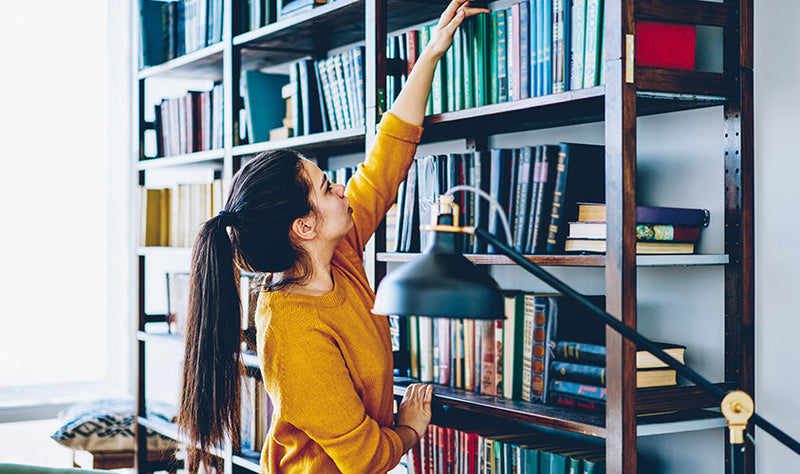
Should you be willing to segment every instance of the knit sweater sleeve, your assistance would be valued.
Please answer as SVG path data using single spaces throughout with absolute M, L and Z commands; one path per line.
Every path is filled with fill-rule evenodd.
M 331 330 L 312 318 L 304 317 L 298 314 L 291 325 L 282 326 L 280 333 L 269 331 L 265 345 L 268 349 L 262 358 L 266 370 L 281 375 L 265 380 L 269 392 L 280 398 L 281 417 L 321 446 L 342 473 L 386 472 L 397 465 L 404 453 L 401 439 L 392 429 L 382 426 L 368 415 L 353 383 L 345 361 Z
M 361 256 L 365 245 L 395 200 L 400 183 L 404 180 L 413 161 L 417 145 L 421 138 L 423 128 L 405 122 L 390 113 L 386 113 L 378 126 L 378 132 L 374 143 L 365 161 L 359 165 L 357 171 L 348 184 L 346 191 L 353 209 L 355 227 L 344 240 Z

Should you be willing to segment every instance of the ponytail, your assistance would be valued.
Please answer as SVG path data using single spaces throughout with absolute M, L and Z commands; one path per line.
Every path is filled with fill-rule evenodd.
M 238 287 L 240 269 L 257 273 L 291 272 L 289 282 L 303 282 L 310 270 L 308 254 L 289 237 L 291 222 L 314 211 L 309 198 L 310 188 L 304 168 L 302 155 L 290 150 L 273 150 L 261 154 L 252 159 L 234 176 L 225 209 L 202 226 L 193 246 L 184 362 L 178 424 L 189 440 L 187 466 L 190 471 L 197 471 L 200 465 L 216 466 L 216 459 L 209 452 L 220 447 L 226 436 L 238 441 L 241 398 L 240 379 L 243 372 L 240 356 L 242 338 L 241 323 L 241 306 Z
M 186 340 L 179 422 L 189 439 L 187 467 L 190 471 L 197 471 L 200 463 L 210 466 L 215 465 L 215 460 L 209 453 L 212 448 L 221 448 L 220 443 L 226 435 L 235 440 L 239 438 L 240 396 L 240 376 L 243 370 L 240 360 L 241 334 L 241 306 L 238 289 L 238 270 L 234 264 L 232 244 L 227 232 L 225 215 L 220 215 L 206 222 L 202 227 L 195 241 L 192 254 L 188 316 L 185 336 Z

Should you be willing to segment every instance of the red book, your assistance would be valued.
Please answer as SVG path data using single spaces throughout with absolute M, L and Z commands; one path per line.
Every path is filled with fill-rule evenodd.
M 407 59 L 406 58 L 407 66 L 407 75 L 410 75 L 412 69 L 416 61 L 418 56 L 419 40 L 419 30 L 413 30 L 409 31 L 405 34 L 406 41 Z
M 637 21 L 636 26 L 636 64 L 642 66 L 693 70 L 695 65 L 696 31 L 695 25 L 690 25 L 645 21 Z

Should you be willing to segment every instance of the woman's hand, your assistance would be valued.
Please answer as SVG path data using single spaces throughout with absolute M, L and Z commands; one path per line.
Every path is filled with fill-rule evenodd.
M 490 13 L 490 9 L 482 8 L 470 7 L 471 0 L 453 0 L 442 14 L 436 27 L 432 29 L 430 40 L 426 48 L 437 59 L 444 55 L 452 44 L 454 35 L 456 30 L 466 18 L 482 13 Z
M 404 425 L 410 427 L 416 432 L 417 436 L 424 436 L 431 419 L 431 402 L 433 390 L 432 385 L 412 384 L 408 386 L 398 410 L 398 418 L 397 425 Z

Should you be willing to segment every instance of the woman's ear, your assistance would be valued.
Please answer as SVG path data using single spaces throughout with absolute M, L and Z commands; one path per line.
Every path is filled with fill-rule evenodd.
M 291 231 L 298 239 L 306 241 L 313 240 L 316 236 L 316 222 L 313 215 L 295 219 L 291 226 Z

